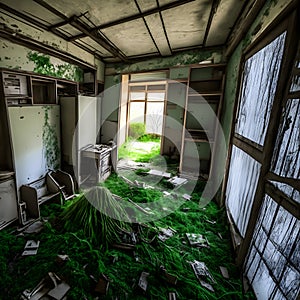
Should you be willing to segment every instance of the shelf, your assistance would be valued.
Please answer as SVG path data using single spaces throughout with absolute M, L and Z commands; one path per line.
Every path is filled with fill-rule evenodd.
M 56 84 L 55 80 L 41 79 L 32 77 L 32 88 L 33 104 L 56 104 Z
M 32 105 L 32 97 L 13 97 L 9 96 L 11 97 L 7 98 L 6 99 L 7 106 L 19 106 Z
M 191 138 L 185 138 L 185 141 L 190 142 L 196 142 L 207 143 L 214 144 L 214 142 L 204 139 L 198 139 L 193 137 Z

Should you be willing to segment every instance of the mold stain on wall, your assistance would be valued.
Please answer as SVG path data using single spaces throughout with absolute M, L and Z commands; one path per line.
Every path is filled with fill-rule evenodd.
M 60 159 L 59 158 L 60 152 L 59 143 L 55 128 L 55 125 L 51 124 L 49 115 L 49 111 L 53 108 L 50 106 L 43 106 L 44 114 L 43 135 L 42 133 L 43 149 L 44 155 L 48 169 L 50 169 L 55 170 L 59 168 L 59 164 Z

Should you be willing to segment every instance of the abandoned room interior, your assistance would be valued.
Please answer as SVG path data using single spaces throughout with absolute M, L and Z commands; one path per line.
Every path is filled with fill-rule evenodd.
M 294 300 L 300 297 L 300 0 L 114 0 L 106 1 L 84 0 L 0 0 L 0 246 L 0 299 L 110 299 L 114 300 L 149 299 L 259 299 Z

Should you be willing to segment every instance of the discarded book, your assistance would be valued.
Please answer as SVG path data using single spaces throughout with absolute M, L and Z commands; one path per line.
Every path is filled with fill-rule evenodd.
M 214 290 L 211 284 L 215 284 L 216 282 L 210 273 L 207 267 L 204 262 L 200 262 L 196 260 L 194 260 L 191 264 L 192 267 L 196 277 L 198 280 L 201 286 L 213 292 L 214 292 Z M 210 281 L 210 283 L 206 282 L 209 281 Z
M 186 233 L 186 235 L 190 245 L 196 247 L 205 248 L 209 248 L 209 244 L 207 240 L 203 235 L 199 234 L 190 233 Z

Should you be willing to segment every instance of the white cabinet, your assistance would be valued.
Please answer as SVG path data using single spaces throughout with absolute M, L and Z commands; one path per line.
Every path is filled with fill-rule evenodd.
M 18 218 L 17 201 L 16 196 L 14 179 L 10 179 L 0 182 L 0 229 L 14 221 Z

